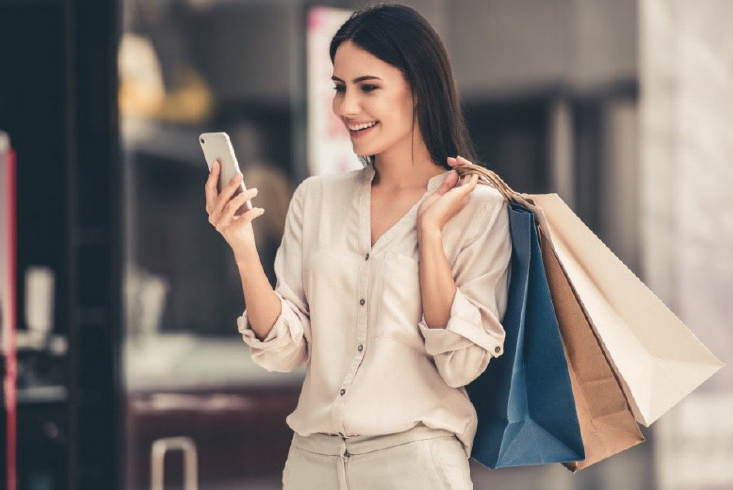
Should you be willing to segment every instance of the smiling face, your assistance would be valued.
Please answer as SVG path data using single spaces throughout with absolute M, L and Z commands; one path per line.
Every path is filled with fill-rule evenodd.
M 400 145 L 410 145 L 410 134 L 414 124 L 415 138 L 419 138 L 419 128 L 413 118 L 413 103 L 410 87 L 399 69 L 381 60 L 347 40 L 338 47 L 333 62 L 333 77 L 335 92 L 333 100 L 333 111 L 346 125 L 351 136 L 354 152 L 359 155 L 377 155 Z

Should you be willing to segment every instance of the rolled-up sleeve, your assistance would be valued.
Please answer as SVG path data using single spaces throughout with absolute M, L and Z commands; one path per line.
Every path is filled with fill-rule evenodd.
M 281 312 L 267 336 L 262 340 L 257 338 L 249 323 L 246 308 L 241 316 L 237 318 L 237 325 L 244 341 L 249 346 L 253 361 L 269 371 L 289 372 L 309 361 L 309 348 L 311 337 L 310 314 L 303 286 L 302 271 L 304 207 L 308 178 L 296 188 L 290 203 L 286 217 L 282 240 L 275 256 L 274 267 L 276 278 L 275 292 L 281 301 Z
M 507 302 L 510 258 L 512 251 L 507 203 L 497 197 L 496 201 L 484 205 L 477 220 L 477 232 L 459 252 L 451 268 L 457 287 L 450 310 L 450 316 L 445 328 L 429 328 L 423 316 L 419 324 L 419 328 L 425 340 L 426 352 L 431 355 L 441 376 L 449 386 L 456 388 L 465 386 L 475 379 L 486 369 L 491 358 L 502 355 L 505 332 L 501 323 Z

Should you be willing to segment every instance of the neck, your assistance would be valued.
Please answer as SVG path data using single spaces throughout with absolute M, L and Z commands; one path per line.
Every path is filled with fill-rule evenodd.
M 372 183 L 372 187 L 378 187 L 386 191 L 397 192 L 404 190 L 418 188 L 426 188 L 428 180 L 434 176 L 440 174 L 448 170 L 433 162 L 425 144 L 419 134 L 417 127 L 414 132 L 414 149 L 409 135 L 402 142 L 375 156 L 374 164 L 376 175 Z

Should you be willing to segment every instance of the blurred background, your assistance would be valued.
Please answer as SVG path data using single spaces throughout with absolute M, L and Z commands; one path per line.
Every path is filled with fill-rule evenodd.
M 196 468 L 199 489 L 277 489 L 292 435 L 284 419 L 295 407 L 304 371 L 269 373 L 253 363 L 234 322 L 246 306 L 231 251 L 205 218 L 203 186 L 208 172 L 196 138 L 201 132 L 228 131 L 248 187 L 259 187 L 254 205 L 268 210 L 254 225 L 264 269 L 275 286 L 272 266 L 292 190 L 307 176 L 361 168 L 343 128 L 330 113 L 331 65 L 327 49 L 330 36 L 351 13 L 367 1 L 253 0 L 0 0 L 0 157 L 0 162 L 16 161 L 15 188 L 0 180 L 4 209 L 17 217 L 0 228 L 1 253 L 12 258 L 0 270 L 5 385 L 4 478 L 15 478 L 19 489 L 113 488 L 144 489 L 162 474 L 166 488 L 182 488 L 186 471 Z M 591 229 L 727 364 L 733 363 L 733 258 L 733 0 L 414 0 L 404 2 L 421 12 L 439 32 L 449 51 L 469 128 L 482 162 L 523 193 L 558 192 Z M 648 441 L 574 475 L 560 465 L 490 471 L 471 462 L 475 489 L 733 489 L 733 374 L 725 368 L 643 433 Z

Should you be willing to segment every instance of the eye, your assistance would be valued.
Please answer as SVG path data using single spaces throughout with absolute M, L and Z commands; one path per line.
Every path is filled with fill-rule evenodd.
M 368 84 L 363 84 L 361 87 L 364 92 L 368 92 L 367 93 L 377 89 L 378 88 L 376 85 Z
M 345 86 L 341 85 L 336 85 L 338 86 L 333 87 L 334 91 L 338 94 L 343 93 L 345 90 Z

